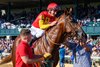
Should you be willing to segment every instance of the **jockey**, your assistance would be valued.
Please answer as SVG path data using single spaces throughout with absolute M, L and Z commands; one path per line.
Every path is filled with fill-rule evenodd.
M 55 16 L 57 13 L 58 9 L 58 5 L 57 4 L 53 2 L 54 3 L 50 3 L 47 8 L 47 11 L 43 11 L 40 13 L 32 24 L 32 27 L 30 29 L 33 36 L 32 42 L 35 42 L 33 41 L 38 40 L 36 39 L 40 37 L 44 34 L 45 30 L 46 30 L 50 27 L 55 25 L 57 22 L 56 20 L 55 22 L 56 17 Z M 31 42 L 31 44 L 32 44 L 32 43 Z

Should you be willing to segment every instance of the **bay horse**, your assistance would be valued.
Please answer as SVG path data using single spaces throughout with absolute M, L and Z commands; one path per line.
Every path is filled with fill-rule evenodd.
M 47 52 L 51 53 L 52 57 L 49 59 L 53 61 L 53 67 L 57 67 L 56 66 L 59 60 L 59 54 L 58 49 L 59 51 L 59 45 L 60 47 L 59 43 L 62 43 L 64 40 L 66 36 L 75 36 L 76 35 L 77 37 L 77 31 L 80 30 L 83 32 L 81 29 L 81 26 L 79 24 L 75 23 L 73 23 L 72 18 L 68 12 L 64 12 L 61 16 L 57 18 L 57 24 L 54 26 L 48 29 L 42 37 L 37 40 L 37 41 L 33 44 L 36 45 L 36 47 L 32 49 L 34 49 L 34 54 L 37 55 L 42 55 L 46 53 Z M 11 56 L 13 64 L 13 67 L 15 67 L 15 57 L 16 59 L 15 54 L 16 48 L 17 46 L 20 42 L 20 35 L 18 36 L 17 37 L 14 42 L 12 50 L 12 55 Z

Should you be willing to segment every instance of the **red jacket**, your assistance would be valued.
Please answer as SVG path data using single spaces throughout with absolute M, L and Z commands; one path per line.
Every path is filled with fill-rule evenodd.
M 37 16 L 36 20 L 32 23 L 32 27 L 33 26 L 37 28 L 46 29 L 51 26 L 50 25 L 49 23 L 54 21 L 56 17 L 51 16 L 48 12 L 49 11 L 43 11 Z
M 25 42 L 23 41 L 22 40 L 16 49 L 16 67 L 33 67 L 33 65 L 31 64 L 26 64 L 22 61 L 21 57 L 24 56 L 28 56 L 30 58 L 28 59 L 33 59 L 33 54 L 32 50 L 28 44 Z

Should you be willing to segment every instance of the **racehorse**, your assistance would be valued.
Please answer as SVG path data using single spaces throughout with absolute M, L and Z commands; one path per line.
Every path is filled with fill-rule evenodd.
M 64 12 L 61 16 L 56 19 L 57 20 L 57 24 L 54 26 L 48 29 L 42 37 L 38 39 L 34 44 L 33 42 L 33 45 L 37 45 L 32 49 L 34 50 L 34 54 L 37 55 L 42 55 L 46 53 L 47 52 L 51 53 L 52 57 L 49 59 L 53 61 L 53 67 L 57 67 L 56 66 L 59 60 L 59 51 L 58 53 L 59 47 L 61 45 L 58 45 L 64 41 L 66 37 L 71 36 L 71 37 L 74 36 L 78 36 L 78 31 L 81 30 L 83 34 L 83 30 L 82 30 L 80 25 L 76 23 L 73 23 L 72 18 L 68 12 Z M 17 45 L 19 44 L 21 40 L 20 39 L 20 34 L 15 40 L 14 45 L 13 43 L 12 54 L 11 58 L 12 56 L 13 67 L 15 67 L 15 57 L 16 59 L 15 53 Z

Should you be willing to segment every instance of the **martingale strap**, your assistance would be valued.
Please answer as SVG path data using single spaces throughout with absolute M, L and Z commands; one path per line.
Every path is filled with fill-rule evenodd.
M 59 44 L 57 43 L 52 41 L 48 35 L 47 36 L 47 31 L 45 34 L 45 39 L 48 45 L 49 44 L 48 40 L 49 41 L 53 44 Z

